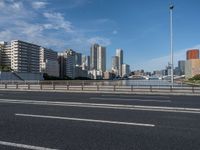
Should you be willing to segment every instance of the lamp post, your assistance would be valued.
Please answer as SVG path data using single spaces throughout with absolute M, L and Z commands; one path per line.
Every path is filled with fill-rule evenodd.
M 174 74 L 173 69 L 174 69 L 173 60 L 173 12 L 174 6 L 171 2 L 169 9 L 170 9 L 170 43 L 171 57 L 171 81 L 172 87 L 174 82 L 174 76 L 173 78 Z

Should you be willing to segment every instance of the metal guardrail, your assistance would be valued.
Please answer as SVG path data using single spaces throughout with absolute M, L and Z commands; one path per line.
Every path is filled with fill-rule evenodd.
M 172 93 L 187 94 L 200 94 L 200 87 L 190 86 L 192 87 L 185 87 L 161 86 L 151 86 L 153 85 L 147 86 L 149 85 L 143 86 L 133 86 L 135 85 L 128 86 L 108 85 L 100 85 L 102 84 L 90 85 L 84 84 L 72 85 L 68 82 L 60 84 L 57 84 L 53 82 L 50 84 L 51 83 L 46 84 L 42 83 L 36 84 L 28 83 L 24 84 L 20 83 L 6 83 L 0 84 L 0 90 L 20 90 L 45 91 L 75 91 L 102 92 L 116 92 L 135 93 L 164 93 L 168 94 Z

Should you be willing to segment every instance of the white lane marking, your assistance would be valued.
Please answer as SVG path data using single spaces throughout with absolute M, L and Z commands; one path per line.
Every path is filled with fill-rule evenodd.
M 112 104 L 107 104 L 89 103 L 71 102 L 60 102 L 46 101 L 42 101 L 24 100 L 14 100 L 4 99 L 0 99 L 0 103 L 4 103 L 19 104 L 37 105 L 46 106 L 55 106 L 68 107 L 72 107 L 89 108 L 94 108 L 111 109 L 129 110 L 138 110 L 149 111 L 164 112 L 168 112 L 185 113 L 191 113 L 200 114 L 200 109 L 196 108 L 191 108 L 173 107 L 153 106 L 132 105 Z
M 134 98 L 135 97 L 148 98 L 159 98 L 170 99 L 170 97 L 166 96 L 148 96 L 134 95 L 113 95 L 109 94 L 107 95 L 100 95 L 103 97 L 107 97 L 105 96 L 110 97 L 116 97 L 120 98 L 118 97 L 122 98 L 120 97 L 124 98 L 122 97 L 127 98 L 125 97 L 131 98 L 129 97 Z
M 57 150 L 59 149 L 54 149 L 42 147 L 28 145 L 15 143 L 8 142 L 2 141 L 0 141 L 0 145 L 2 145 L 12 147 L 20 148 L 34 150 Z
M 142 99 L 134 99 L 136 98 L 131 99 L 117 98 L 106 98 L 96 97 L 92 97 L 89 99 L 96 100 L 108 100 L 106 101 L 113 100 L 121 101 L 119 100 L 124 101 L 134 101 L 149 102 L 156 102 L 165 103 L 169 103 L 172 101 L 170 100 L 161 100 L 147 99 L 148 100 Z
M 54 119 L 67 120 L 74 121 L 89 122 L 99 123 L 112 124 L 123 125 L 138 126 L 151 127 L 155 127 L 155 125 L 153 124 L 136 123 L 130 122 L 126 122 L 114 121 L 100 120 L 90 119 L 76 118 L 64 117 L 52 116 L 40 115 L 24 114 L 14 114 L 17 116 L 27 117 L 40 118 Z

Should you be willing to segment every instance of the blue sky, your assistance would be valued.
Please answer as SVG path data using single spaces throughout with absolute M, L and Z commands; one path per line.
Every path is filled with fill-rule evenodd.
M 111 58 L 115 53 L 115 48 L 122 48 L 124 51 L 124 62 L 130 65 L 132 70 L 143 69 L 146 71 L 151 71 L 165 68 L 165 67 L 169 61 L 169 12 L 168 8 L 170 0 L 0 0 L 0 41 L 9 41 L 15 39 L 23 40 L 39 44 L 45 47 L 51 48 L 57 51 L 62 51 L 67 48 L 72 48 L 81 53 L 89 55 L 89 49 L 91 44 L 95 42 L 107 47 L 107 67 L 111 68 Z M 185 53 L 188 48 L 200 48 L 200 23 L 199 14 L 200 0 L 174 0 L 175 7 L 174 12 L 174 61 L 185 59 Z

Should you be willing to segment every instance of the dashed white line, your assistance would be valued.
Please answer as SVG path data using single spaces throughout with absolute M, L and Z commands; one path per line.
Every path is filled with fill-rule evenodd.
M 28 145 L 15 143 L 3 141 L 0 141 L 0 145 L 11 147 L 20 148 L 34 150 L 57 150 L 59 149 L 54 149 L 42 147 Z
M 99 120 L 91 119 L 75 118 L 66 117 L 50 116 L 40 115 L 24 114 L 14 114 L 17 116 L 28 117 L 41 118 L 54 119 L 67 120 L 74 121 L 89 122 L 99 123 L 110 124 L 124 125 L 135 126 L 153 127 L 155 127 L 155 125 L 153 124 L 136 123 L 130 122 L 123 122 L 115 121 Z

